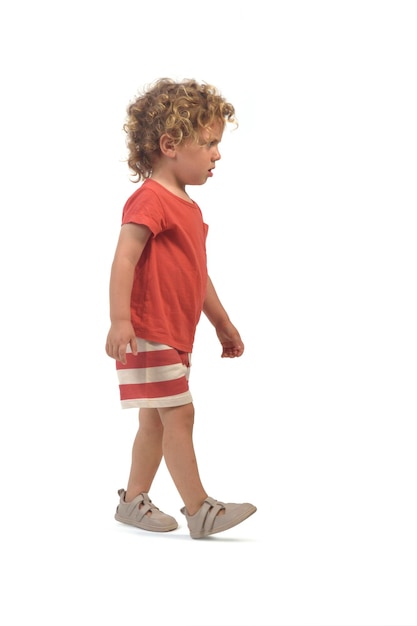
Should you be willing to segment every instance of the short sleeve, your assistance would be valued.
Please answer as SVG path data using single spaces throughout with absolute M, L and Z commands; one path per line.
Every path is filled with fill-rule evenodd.
M 163 205 L 154 190 L 145 187 L 141 187 L 128 199 L 124 207 L 122 217 L 122 224 L 133 223 L 147 226 L 151 231 L 154 236 L 166 229 L 166 217 Z

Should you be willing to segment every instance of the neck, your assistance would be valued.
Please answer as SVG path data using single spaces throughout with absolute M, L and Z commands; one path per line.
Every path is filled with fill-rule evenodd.
M 167 189 L 172 193 L 187 201 L 191 201 L 191 199 L 187 193 L 184 186 L 182 186 L 176 181 L 171 177 L 166 175 L 161 172 L 157 172 L 153 171 L 152 174 L 151 179 L 154 180 Z

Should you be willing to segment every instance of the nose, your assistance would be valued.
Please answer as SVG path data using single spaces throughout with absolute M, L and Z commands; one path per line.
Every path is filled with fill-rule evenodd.
M 221 159 L 221 155 L 219 150 L 217 146 L 216 148 L 213 157 L 212 156 L 213 161 L 216 161 Z

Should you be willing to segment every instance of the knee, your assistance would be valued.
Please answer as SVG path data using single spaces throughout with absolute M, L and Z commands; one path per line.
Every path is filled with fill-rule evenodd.
M 158 439 L 162 438 L 163 434 L 163 426 L 161 422 L 154 421 L 156 423 L 151 423 L 141 424 L 139 428 L 140 433 L 145 436 L 149 438 Z
M 145 432 L 150 436 L 154 435 L 155 436 L 161 435 L 163 431 L 163 426 L 159 415 L 157 410 L 147 409 L 145 410 L 141 409 L 139 416 L 139 427 L 141 432 Z
M 192 403 L 188 404 L 177 407 L 172 407 L 160 410 L 161 421 L 165 430 L 172 427 L 176 429 L 183 428 L 193 429 L 195 408 Z

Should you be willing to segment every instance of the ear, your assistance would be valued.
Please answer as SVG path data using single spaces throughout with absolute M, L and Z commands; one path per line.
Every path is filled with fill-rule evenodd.
M 159 142 L 161 153 L 165 156 L 172 158 L 176 155 L 176 146 L 173 140 L 169 135 L 165 133 L 160 138 Z

